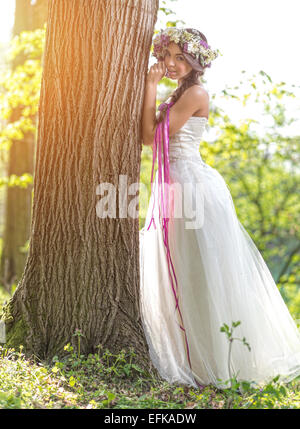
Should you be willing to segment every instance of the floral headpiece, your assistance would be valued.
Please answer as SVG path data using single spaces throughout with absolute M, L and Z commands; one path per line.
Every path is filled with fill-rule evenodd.
M 180 46 L 183 52 L 191 54 L 193 58 L 197 59 L 202 67 L 211 67 L 211 61 L 215 59 L 219 54 L 219 50 L 212 50 L 210 46 L 202 39 L 198 33 L 194 32 L 192 33 L 183 28 L 168 27 L 164 30 L 160 30 L 160 31 L 155 37 L 153 41 L 154 49 L 153 56 L 160 60 L 164 58 L 165 50 L 170 42 L 174 42 Z

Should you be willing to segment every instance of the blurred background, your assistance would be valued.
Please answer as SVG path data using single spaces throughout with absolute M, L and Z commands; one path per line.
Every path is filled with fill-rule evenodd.
M 300 147 L 299 117 L 300 97 L 300 60 L 297 53 L 300 40 L 300 29 L 297 21 L 300 7 L 297 1 L 259 0 L 245 1 L 231 0 L 211 0 L 205 3 L 194 0 L 161 0 L 155 32 L 167 26 L 194 27 L 204 33 L 213 49 L 219 49 L 221 54 L 204 73 L 203 82 L 210 95 L 210 110 L 209 125 L 200 144 L 200 152 L 203 159 L 222 174 L 230 189 L 239 219 L 251 236 L 268 265 L 276 283 L 295 320 L 300 322 L 300 173 L 299 169 Z M 48 0 L 5 0 L 0 3 L 0 229 L 0 306 L 13 293 L 22 274 L 27 256 L 30 229 L 37 117 Z M 140 228 L 144 225 L 150 193 L 152 149 L 143 146 L 140 179 Z M 159 83 L 157 106 L 177 87 L 177 82 L 165 78 Z M 157 61 L 150 56 L 149 67 Z

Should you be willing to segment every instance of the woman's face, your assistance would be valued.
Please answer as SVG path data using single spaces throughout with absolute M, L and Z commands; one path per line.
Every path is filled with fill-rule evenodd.
M 168 76 L 172 79 L 177 79 L 178 82 L 192 70 L 192 68 L 187 62 L 182 54 L 181 50 L 177 44 L 171 41 L 165 51 L 164 61 L 168 72 Z

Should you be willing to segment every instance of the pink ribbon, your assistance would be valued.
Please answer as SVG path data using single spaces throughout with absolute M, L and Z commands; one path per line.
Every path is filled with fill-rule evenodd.
M 164 244 L 165 245 L 168 267 L 169 276 L 176 303 L 175 312 L 178 309 L 181 321 L 180 328 L 184 333 L 189 365 L 192 371 L 189 348 L 186 332 L 183 324 L 183 320 L 179 305 L 178 294 L 178 284 L 169 248 L 168 233 L 168 227 L 170 208 L 170 201 L 169 194 L 170 186 L 169 163 L 169 110 L 173 102 L 168 103 L 163 103 L 159 106 L 159 110 L 167 104 L 166 116 L 163 121 L 158 124 L 156 128 L 153 146 L 153 154 L 151 178 L 151 193 L 153 197 L 152 217 L 147 230 L 149 230 L 153 220 L 154 228 L 156 229 L 153 213 L 155 204 L 155 191 L 153 188 L 153 177 L 157 154 L 158 156 L 158 200 L 159 216 L 162 228 Z M 197 385 L 202 388 L 203 386 L 195 379 L 194 379 Z M 174 279 L 176 284 L 176 291 L 174 285 Z

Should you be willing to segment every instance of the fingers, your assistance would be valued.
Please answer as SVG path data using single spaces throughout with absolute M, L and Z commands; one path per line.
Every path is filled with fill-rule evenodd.
M 151 80 L 151 79 L 157 83 L 165 76 L 166 72 L 166 68 L 165 64 L 163 60 L 160 60 L 160 61 L 156 63 L 151 66 L 148 72 L 149 79 Z
M 156 64 L 160 67 L 165 68 L 165 64 L 163 60 L 161 60 Z
M 150 70 L 152 69 L 153 71 L 158 72 L 165 72 L 166 68 L 166 67 L 163 61 L 158 62 L 160 63 L 156 63 L 152 66 L 151 66 Z

